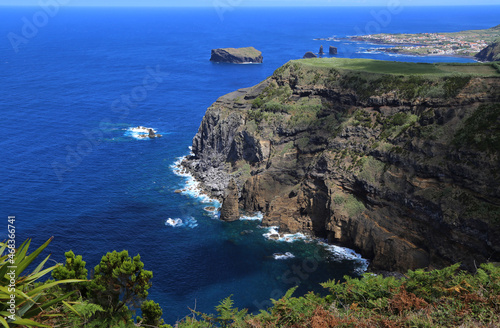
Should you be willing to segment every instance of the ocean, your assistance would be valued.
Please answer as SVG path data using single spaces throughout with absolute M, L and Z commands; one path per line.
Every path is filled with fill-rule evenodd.
M 34 247 L 55 236 L 47 251 L 56 262 L 63 262 L 66 250 L 82 255 L 90 272 L 106 252 L 127 249 L 132 257 L 139 253 L 146 268 L 154 273 L 150 297 L 162 306 L 166 322 L 172 323 L 190 313 L 189 308 L 210 313 L 224 297 L 232 295 L 236 306 L 256 311 L 267 306 L 269 298 L 279 298 L 291 287 L 299 285 L 296 295 L 312 290 L 321 291 L 320 283 L 330 279 L 340 280 L 344 275 L 357 276 L 366 269 L 367 262 L 352 251 L 296 236 L 285 236 L 278 241 L 265 238 L 269 230 L 259 226 L 258 213 L 247 213 L 249 219 L 226 224 L 204 208 L 216 203 L 197 194 L 192 180 L 175 172 L 174 163 L 186 155 L 206 109 L 220 96 L 237 89 L 257 84 L 289 60 L 301 58 L 306 51 L 318 52 L 320 45 L 338 47 L 340 57 L 426 62 L 471 62 L 468 58 L 398 56 L 364 51 L 371 45 L 339 39 L 350 35 L 381 32 L 444 32 L 488 28 L 499 24 L 500 6 L 368 8 L 248 8 L 229 5 L 203 9 L 161 8 L 110 8 L 42 7 L 0 7 L 0 114 L 2 163 L 0 167 L 0 207 L 3 219 L 0 239 L 7 239 L 7 216 L 16 216 L 16 243 L 32 237 Z M 263 52 L 264 63 L 259 65 L 214 64 L 209 61 L 211 48 L 253 46 Z M 140 125 L 155 128 L 164 137 L 152 140 L 135 138 L 130 128 Z M 338 41 L 313 40 L 331 37 Z M 189 190 L 182 193 L 174 192 L 188 186 Z

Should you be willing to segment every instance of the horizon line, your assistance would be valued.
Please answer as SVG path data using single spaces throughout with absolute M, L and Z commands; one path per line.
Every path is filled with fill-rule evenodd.
M 189 6 L 179 5 L 98 5 L 92 4 L 88 5 L 82 4 L 68 4 L 66 5 L 60 5 L 66 7 L 76 7 L 99 8 L 187 8 L 191 9 L 196 8 L 214 8 L 214 5 L 193 5 Z M 326 4 L 324 5 L 241 5 L 238 7 L 247 8 L 305 8 L 332 8 L 336 7 L 357 8 L 372 8 L 376 7 L 381 8 L 388 7 L 385 5 L 373 5 L 369 6 L 365 5 L 358 5 Z M 445 5 L 441 4 L 432 5 L 426 4 L 427 5 L 417 4 L 407 4 L 402 7 L 467 7 L 490 6 L 500 6 L 500 4 L 484 4 L 465 4 L 455 5 L 449 4 Z M 0 4 L 0 7 L 40 7 L 40 5 L 24 4 Z

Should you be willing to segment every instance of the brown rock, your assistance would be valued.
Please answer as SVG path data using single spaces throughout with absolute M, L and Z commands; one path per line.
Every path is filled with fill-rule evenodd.
M 240 217 L 239 211 L 238 196 L 238 188 L 234 180 L 235 179 L 231 179 L 225 191 L 225 195 L 221 209 L 221 213 L 220 218 L 225 221 L 237 221 Z

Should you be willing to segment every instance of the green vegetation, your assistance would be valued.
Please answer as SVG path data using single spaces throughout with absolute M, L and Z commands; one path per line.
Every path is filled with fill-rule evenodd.
M 291 61 L 276 71 L 275 76 L 283 78 L 299 78 L 300 83 L 305 85 L 322 84 L 330 88 L 338 87 L 351 90 L 357 94 L 361 100 L 366 100 L 371 97 L 391 93 L 398 98 L 412 100 L 419 98 L 451 98 L 459 94 L 469 83 L 474 76 L 500 76 L 495 64 L 433 64 L 392 62 L 363 59 L 354 59 L 316 58 Z M 291 113 L 289 100 L 291 92 L 288 85 L 279 87 L 271 84 L 259 99 L 254 100 L 253 104 L 254 108 L 262 108 L 268 111 L 287 113 Z
M 328 281 L 321 285 L 329 291 L 326 296 L 311 293 L 298 297 L 292 296 L 297 287 L 292 288 L 279 300 L 271 300 L 272 306 L 255 315 L 236 308 L 230 296 L 222 300 L 213 314 L 206 314 L 193 310 L 191 314 L 175 324 L 177 328 L 200 327 L 236 327 L 240 328 L 275 327 L 310 327 L 314 328 L 339 327 L 461 327 L 493 326 L 500 321 L 500 268 L 492 264 L 482 264 L 474 274 L 458 270 L 459 263 L 441 270 L 426 271 L 422 270 L 410 271 L 401 279 L 370 274 L 366 274 L 361 278 L 344 277 L 344 281 Z M 66 253 L 66 265 L 41 270 L 48 258 L 44 259 L 30 275 L 22 276 L 23 272 L 49 244 L 50 240 L 31 254 L 27 253 L 29 245 L 29 239 L 17 249 L 14 260 L 17 266 L 16 287 L 16 320 L 5 319 L 10 295 L 7 289 L 11 279 L 5 265 L 11 265 L 8 254 L 3 255 L 8 248 L 6 243 L 1 243 L 2 256 L 0 296 L 2 300 L 0 322 L 3 327 L 100 327 L 120 328 L 143 327 L 172 328 L 161 319 L 163 311 L 158 304 L 146 298 L 152 274 L 144 270 L 139 255 L 131 259 L 126 251 L 107 253 L 102 259 L 91 281 L 75 279 L 34 283 L 52 270 L 54 276 L 85 277 L 86 273 L 85 262 L 71 251 Z M 132 311 L 125 304 L 132 304 L 131 300 L 139 301 L 142 314 L 135 322 L 131 319 Z M 340 204 L 358 204 L 357 200 L 339 194 L 334 196 L 334 202 Z M 65 289 L 73 290 L 72 285 L 85 286 L 86 291 L 76 298 L 75 291 L 67 293 L 60 288 L 60 284 L 66 284 Z
M 278 156 L 283 156 L 285 155 L 292 150 L 294 146 L 293 142 L 288 142 L 282 146 L 282 150 L 278 153 Z
M 360 159 L 361 169 L 360 167 L 359 177 L 366 181 L 373 183 L 376 183 L 382 174 L 385 170 L 385 163 L 378 160 L 371 156 L 365 156 Z
M 58 266 L 54 269 L 52 273 L 52 277 L 57 280 L 72 279 L 81 279 L 86 280 L 88 272 L 86 268 L 86 262 L 82 260 L 82 256 L 78 255 L 77 257 L 71 250 L 65 253 L 66 261 L 64 266 Z M 72 285 L 75 286 L 75 284 Z
M 208 315 L 197 312 L 177 324 L 178 328 L 197 327 L 236 327 L 243 328 L 264 327 L 269 328 L 276 327 L 317 328 L 340 327 L 459 327 L 495 326 L 500 320 L 500 269 L 492 264 L 482 264 L 474 275 L 458 270 L 459 264 L 439 270 L 427 271 L 422 270 L 410 271 L 401 280 L 391 277 L 385 278 L 379 275 L 365 274 L 361 279 L 344 276 L 345 282 L 335 281 L 327 282 L 321 285 L 330 291 L 325 298 L 311 292 L 301 297 L 291 297 L 296 288 L 291 289 L 280 300 L 271 300 L 274 306 L 255 315 L 247 314 L 245 310 L 235 309 L 230 298 L 225 299 L 216 309 L 218 315 Z
M 144 318 L 138 317 L 136 321 L 141 325 L 152 327 L 165 328 L 170 326 L 165 325 L 164 321 L 162 318 L 163 312 L 159 304 L 151 300 L 143 302 L 141 306 L 141 311 Z
M 485 222 L 491 222 L 496 225 L 500 224 L 500 206 L 494 204 L 486 201 L 483 199 L 474 196 L 469 193 L 464 191 L 465 192 L 460 193 L 455 197 L 459 204 L 465 208 L 464 212 L 464 216 L 470 218 L 477 220 L 481 220 Z
M 366 209 L 363 203 L 357 199 L 354 195 L 350 194 L 347 198 L 345 202 L 344 206 L 347 212 L 350 217 L 354 217 L 359 215 Z
M 446 98 L 451 98 L 457 96 L 462 89 L 470 82 L 471 76 L 453 76 L 449 77 L 445 77 L 444 80 L 445 82 L 443 87 L 444 87 L 445 94 L 444 94 Z
M 237 56 L 259 57 L 262 53 L 253 47 L 245 47 L 243 48 L 225 48 L 221 49 L 224 50 L 231 54 Z
M 313 58 L 311 59 L 304 59 L 292 61 L 298 63 L 309 66 L 331 68 L 341 71 L 349 70 L 354 71 L 405 76 L 412 75 L 435 76 L 451 76 L 459 74 L 463 74 L 475 76 L 499 76 L 500 74 L 492 63 L 437 63 L 433 64 L 427 63 L 395 62 L 365 59 L 329 58 Z
M 103 256 L 100 264 L 96 266 L 90 280 L 87 280 L 87 270 L 81 256 L 77 256 L 71 251 L 65 253 L 66 260 L 64 265 L 59 264 L 45 269 L 43 267 L 49 259 L 50 255 L 40 262 L 30 274 L 23 274 L 27 267 L 33 265 L 38 256 L 51 242 L 52 238 L 29 255 L 30 240 L 26 241 L 12 253 L 8 243 L 0 243 L 0 327 L 63 327 L 67 328 L 78 327 L 98 328 L 105 327 L 116 328 L 139 327 L 150 327 L 167 328 L 163 321 L 161 308 L 153 301 L 147 299 L 147 291 L 151 285 L 152 273 L 143 269 L 144 265 L 140 260 L 140 255 L 130 258 L 127 251 L 109 253 Z M 133 312 L 140 307 L 143 317 L 138 317 L 136 325 L 132 319 Z M 50 272 L 55 280 L 47 279 Z
M 391 117 L 383 121 L 383 127 L 380 136 L 381 139 L 384 139 L 396 137 L 403 133 L 410 127 L 415 124 L 418 120 L 418 116 L 408 113 L 400 112 L 395 114 Z
M 51 238 L 32 253 L 28 255 L 28 252 L 31 240 L 27 240 L 13 253 L 14 245 L 7 243 L 0 243 L 0 324 L 4 327 L 20 326 L 37 327 L 49 327 L 46 323 L 49 321 L 51 316 L 50 309 L 54 306 L 60 305 L 71 296 L 72 292 L 66 293 L 61 293 L 55 296 L 50 291 L 59 284 L 79 282 L 82 280 L 72 279 L 53 281 L 37 282 L 38 280 L 46 278 L 47 274 L 54 270 L 56 265 L 43 270 L 44 266 L 49 259 L 50 255 L 40 262 L 32 272 L 26 275 L 24 273 L 28 266 L 33 263 L 38 256 L 48 245 L 53 240 Z
M 354 120 L 352 124 L 355 126 L 360 125 L 364 127 L 371 128 L 372 128 L 372 119 L 369 113 L 368 113 L 363 110 L 358 110 L 355 112 L 354 119 Z
M 91 280 L 88 285 L 88 297 L 92 302 L 101 306 L 105 312 L 104 314 L 98 314 L 105 320 L 109 317 L 115 318 L 118 317 L 128 320 L 129 316 L 129 312 L 128 307 L 139 308 L 142 301 L 145 300 L 148 294 L 147 290 L 151 287 L 150 279 L 152 278 L 152 272 L 143 269 L 144 265 L 140 260 L 139 254 L 132 259 L 125 250 L 121 252 L 114 251 L 103 256 L 99 265 L 94 268 L 94 273 Z
M 463 124 L 454 137 L 453 142 L 457 147 L 468 146 L 475 148 L 481 151 L 494 152 L 496 153 L 500 152 L 500 104 L 495 104 L 493 105 L 481 105 Z
M 364 212 L 366 208 L 362 201 L 358 200 L 355 196 L 351 194 L 347 194 L 339 192 L 333 194 L 332 199 L 335 205 L 339 206 L 340 209 L 344 209 L 350 217 L 355 217 L 359 215 Z

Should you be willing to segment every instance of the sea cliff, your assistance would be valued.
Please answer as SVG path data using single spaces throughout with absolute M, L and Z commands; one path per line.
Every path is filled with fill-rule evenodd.
M 301 232 L 326 239 L 330 242 L 356 249 L 370 261 L 373 269 L 402 271 L 422 267 L 436 268 L 459 262 L 469 270 L 482 261 L 500 261 L 500 73 L 496 64 L 422 64 L 340 59 L 308 59 L 290 62 L 276 70 L 272 76 L 255 86 L 233 92 L 219 98 L 206 112 L 192 146 L 193 154 L 181 164 L 203 184 L 206 193 L 223 201 L 223 211 L 234 216 L 236 206 L 245 211 L 260 211 L 264 213 L 263 225 L 278 225 L 282 231 Z

